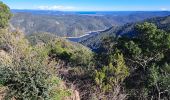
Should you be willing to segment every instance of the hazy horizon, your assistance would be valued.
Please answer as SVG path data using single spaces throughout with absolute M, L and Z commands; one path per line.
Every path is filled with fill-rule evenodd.
M 126 0 L 121 0 L 117 1 L 109 0 L 85 0 L 87 1 L 74 0 L 70 1 L 70 0 L 33 0 L 1 0 L 5 3 L 12 9 L 16 9 L 33 10 L 49 10 L 66 11 L 170 11 L 170 5 L 169 7 L 170 1 L 168 0 L 163 0 L 159 1 L 151 0 L 131 0 L 132 1 Z
M 35 10 L 39 11 L 37 10 L 42 11 L 55 11 L 68 12 L 159 12 L 168 11 L 169 13 L 170 10 L 58 10 L 44 9 L 19 9 L 11 8 L 11 10 L 33 10 L 37 11 Z

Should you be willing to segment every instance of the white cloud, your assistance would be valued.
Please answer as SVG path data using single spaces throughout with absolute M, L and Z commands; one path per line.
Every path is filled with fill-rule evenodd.
M 166 8 L 161 8 L 162 12 L 163 11 L 169 10 Z
M 39 6 L 38 9 L 43 10 L 74 10 L 75 8 L 76 7 L 68 6 L 63 6 L 59 5 L 56 5 L 52 6 Z

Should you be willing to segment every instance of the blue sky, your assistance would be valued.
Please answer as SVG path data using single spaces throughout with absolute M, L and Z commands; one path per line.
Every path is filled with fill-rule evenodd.
M 5 3 L 11 8 L 14 9 L 33 9 L 50 10 L 57 10 L 74 11 L 149 11 L 166 10 L 170 10 L 170 0 L 1 0 Z

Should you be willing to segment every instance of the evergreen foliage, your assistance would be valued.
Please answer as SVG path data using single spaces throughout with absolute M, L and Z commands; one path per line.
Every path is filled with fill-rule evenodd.
M 0 28 L 4 28 L 4 27 L 8 26 L 8 23 L 12 15 L 10 11 L 10 8 L 2 2 L 0 0 Z
M 54 37 L 46 33 L 39 35 L 31 36 L 26 38 L 24 34 L 18 30 L 11 32 L 6 28 L 9 19 L 11 15 L 8 7 L 1 2 L 0 7 L 0 28 L 0 91 L 3 91 L 4 95 L 2 98 L 6 100 L 14 99 L 15 100 L 72 100 L 73 92 L 77 98 L 77 94 L 83 100 L 123 100 L 169 100 L 170 98 L 170 33 L 157 28 L 154 24 L 146 22 L 144 23 L 135 25 L 133 35 L 122 35 L 119 37 L 110 37 L 103 39 L 102 44 L 96 51 L 95 53 L 89 49 L 77 43 L 74 43 L 58 37 Z

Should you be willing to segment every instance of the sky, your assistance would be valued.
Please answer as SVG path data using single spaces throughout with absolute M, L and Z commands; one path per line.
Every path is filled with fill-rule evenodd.
M 159 11 L 166 10 L 170 11 L 170 0 L 0 0 L 2 1 L 6 4 L 12 9 L 28 9 L 45 10 L 51 10 L 68 11 Z

